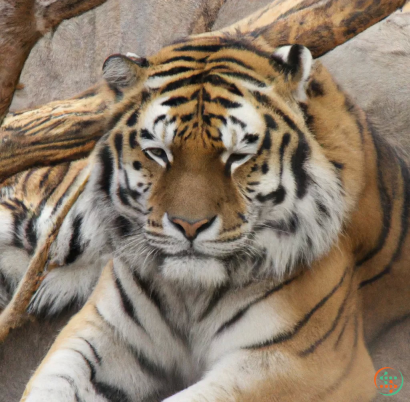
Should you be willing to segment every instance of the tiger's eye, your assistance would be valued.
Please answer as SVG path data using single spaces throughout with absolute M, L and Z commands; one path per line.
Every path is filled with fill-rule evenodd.
M 158 157 L 162 158 L 167 155 L 166 154 L 164 150 L 160 148 L 152 148 L 148 150 L 154 155 Z
M 149 148 L 144 150 L 145 155 L 150 159 L 155 160 L 156 162 L 162 164 L 157 160 L 160 159 L 166 165 L 170 164 L 169 163 L 168 157 L 166 152 L 161 148 Z

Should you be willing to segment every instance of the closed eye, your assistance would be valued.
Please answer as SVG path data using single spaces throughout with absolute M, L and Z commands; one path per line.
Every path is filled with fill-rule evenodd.
M 235 169 L 249 160 L 253 155 L 253 154 L 232 153 L 228 158 L 225 165 L 225 171 L 227 174 L 231 174 Z
M 150 159 L 155 161 L 162 166 L 165 167 L 169 164 L 169 160 L 166 151 L 161 148 L 148 148 L 143 150 L 146 156 Z

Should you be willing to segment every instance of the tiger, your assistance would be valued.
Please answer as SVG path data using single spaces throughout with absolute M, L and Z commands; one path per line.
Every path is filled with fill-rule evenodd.
M 5 308 L 15 293 L 37 248 L 46 235 L 53 218 L 58 215 L 66 200 L 79 184 L 80 173 L 88 163 L 84 160 L 78 164 L 71 161 L 86 157 L 107 129 L 105 124 L 113 105 L 123 95 L 115 86 L 102 83 L 70 100 L 53 102 L 33 110 L 11 113 L 6 119 L 0 130 L 0 220 L 3 226 L 0 230 L 0 309 Z M 309 47 L 313 55 L 317 57 L 345 41 L 391 13 L 402 4 L 403 0 L 383 0 L 376 5 L 369 0 L 344 4 L 342 8 L 339 0 L 327 0 L 321 3 L 286 0 L 268 4 L 250 16 L 219 31 L 205 33 L 200 36 L 249 36 L 251 40 L 266 41 L 271 47 L 299 40 Z M 31 314 L 57 315 L 66 307 L 80 308 L 87 299 L 104 266 L 112 255 L 112 242 L 94 213 L 81 210 L 71 214 L 64 222 L 61 233 L 51 250 L 52 260 L 28 309 Z M 114 227 L 123 227 L 120 217 L 115 223 Z M 357 19 L 358 11 L 365 15 L 367 19 Z M 316 33 L 324 29 L 330 34 L 324 36 Z M 91 226 L 96 232 L 87 230 L 82 226 Z M 328 19 L 329 12 L 336 18 Z M 310 21 L 299 25 L 299 20 Z
M 255 401 L 371 401 L 375 395 L 374 368 L 366 346 L 389 323 L 408 314 L 409 278 L 409 167 L 397 151 L 378 136 L 364 114 L 304 45 L 288 45 L 273 49 L 263 41 L 250 37 L 236 38 L 228 35 L 190 38 L 171 44 L 149 58 L 115 55 L 108 58 L 103 67 L 104 80 L 113 97 L 110 120 L 89 161 L 82 160 L 25 172 L 2 187 L 1 242 L 32 253 L 44 225 L 73 186 L 86 163 L 92 164 L 91 179 L 66 218 L 51 252 L 53 265 L 30 304 L 32 311 L 88 297 L 86 289 L 99 279 L 85 305 L 64 328 L 31 379 L 21 400 L 25 402 L 164 401 L 168 402 Z M 24 203 L 13 202 L 13 189 L 29 194 L 37 188 L 48 189 L 47 197 Z M 21 263 L 24 255 L 1 253 L 0 267 Z

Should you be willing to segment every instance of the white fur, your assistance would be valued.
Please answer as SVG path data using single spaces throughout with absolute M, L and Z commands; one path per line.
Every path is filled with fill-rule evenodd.
M 294 94 L 296 100 L 302 102 L 306 101 L 307 97 L 306 95 L 305 88 L 306 82 L 310 74 L 312 65 L 313 59 L 312 55 L 308 48 L 303 47 L 300 57 L 300 66 L 302 69 L 302 77 L 298 86 L 298 88 Z M 289 53 L 292 47 L 293 46 L 287 45 L 289 46 L 283 46 L 276 49 L 274 53 L 275 55 L 280 57 L 285 63 L 288 62 Z
M 178 257 L 166 257 L 161 268 L 161 272 L 166 279 L 177 282 L 189 287 L 201 285 L 207 288 L 211 287 L 215 287 L 225 282 L 228 278 L 223 265 L 219 260 L 211 258 L 202 259 L 187 257 Z

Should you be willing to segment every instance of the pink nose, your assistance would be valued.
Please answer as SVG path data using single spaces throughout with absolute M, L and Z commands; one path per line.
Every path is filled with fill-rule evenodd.
M 216 217 L 208 219 L 208 218 L 203 219 L 192 222 L 184 219 L 176 217 L 172 217 L 170 220 L 177 228 L 177 229 L 181 231 L 187 239 L 192 241 L 196 238 L 198 234 L 206 229 L 211 226 Z

